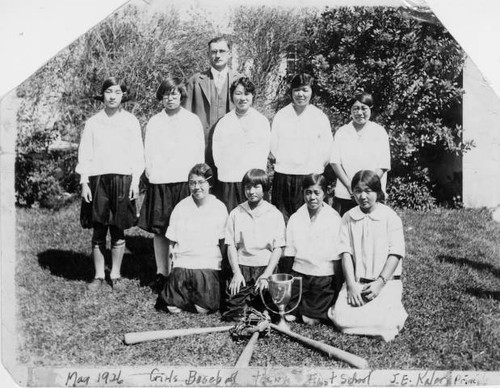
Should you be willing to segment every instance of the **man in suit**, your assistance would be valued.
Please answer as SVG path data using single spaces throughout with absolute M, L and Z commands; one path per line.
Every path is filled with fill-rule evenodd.
M 187 97 L 185 105 L 186 109 L 196 114 L 200 119 L 203 125 L 205 135 L 206 155 L 206 161 L 216 173 L 211 150 L 212 137 L 215 125 L 220 118 L 234 108 L 229 93 L 230 85 L 241 76 L 241 75 L 229 68 L 228 63 L 230 62 L 232 54 L 231 50 L 232 44 L 228 38 L 224 37 L 217 37 L 208 42 L 208 55 L 211 67 L 203 72 L 194 74 L 187 83 Z M 215 186 L 215 190 L 215 194 L 217 190 Z

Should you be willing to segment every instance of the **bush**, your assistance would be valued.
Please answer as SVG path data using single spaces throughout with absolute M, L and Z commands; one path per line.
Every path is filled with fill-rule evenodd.
M 388 197 L 387 200 L 388 205 L 395 208 L 404 209 L 411 209 L 423 211 L 431 210 L 436 207 L 436 200 L 432 195 L 428 185 L 422 182 L 416 182 L 407 177 L 396 177 L 391 179 L 388 185 L 387 190 Z
M 129 86 L 134 96 L 134 101 L 125 104 L 125 108 L 135 114 L 144 127 L 148 119 L 161 109 L 161 105 L 155 98 L 156 89 L 163 78 L 169 74 L 187 78 L 192 73 L 206 67 L 206 50 L 207 38 L 216 34 L 213 25 L 198 11 L 194 11 L 188 21 L 181 21 L 178 13 L 173 9 L 150 15 L 133 6 L 128 6 L 113 15 L 78 39 L 52 59 L 35 74 L 18 88 L 18 94 L 23 100 L 18 116 L 18 130 L 16 166 L 16 200 L 18 205 L 29 206 L 36 204 L 46 207 L 56 207 L 68 198 L 67 193 L 73 194 L 79 191 L 78 176 L 74 171 L 77 160 L 76 151 L 66 152 L 49 152 L 49 147 L 57 138 L 78 144 L 86 120 L 101 108 L 102 104 L 92 98 L 99 93 L 103 80 L 113 74 Z
M 315 103 L 323 108 L 336 129 L 350 120 L 349 101 L 356 91 L 361 89 L 373 94 L 375 102 L 372 118 L 385 127 L 389 134 L 392 158 L 391 178 L 415 194 L 421 193 L 427 203 L 428 190 L 421 188 L 421 175 L 430 164 L 429 159 L 444 153 L 462 154 L 473 145 L 462 141 L 461 116 L 454 113 L 460 111 L 462 95 L 461 78 L 465 54 L 450 34 L 439 24 L 428 24 L 405 18 L 396 9 L 377 7 L 347 7 L 326 10 L 308 22 L 306 37 L 298 48 L 303 59 L 302 68 L 313 74 L 319 83 Z M 405 190 L 397 189 L 397 196 L 402 199 Z M 414 202 L 413 194 L 408 194 L 409 200 L 417 206 L 424 206 Z

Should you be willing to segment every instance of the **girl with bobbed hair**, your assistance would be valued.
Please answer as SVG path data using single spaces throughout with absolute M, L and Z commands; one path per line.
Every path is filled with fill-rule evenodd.
M 154 291 L 158 292 L 162 290 L 165 284 L 169 269 L 167 263 L 169 244 L 165 234 L 168 227 L 171 214 L 175 206 L 190 193 L 187 180 L 188 174 L 192 166 L 204 161 L 204 135 L 201 123 L 197 116 L 182 107 L 187 95 L 186 88 L 181 78 L 169 77 L 160 83 L 155 96 L 163 104 L 163 109 L 149 120 L 146 128 L 145 141 L 145 173 L 147 180 L 147 186 L 145 198 L 142 206 L 138 226 L 147 231 L 154 234 L 153 241 L 157 274 L 151 285 Z
M 230 90 L 230 96 L 235 108 L 220 119 L 215 128 L 213 139 L 213 158 L 218 171 L 218 179 L 220 183 L 220 198 L 226 205 L 229 212 L 245 200 L 244 192 L 241 181 L 245 173 L 252 168 L 266 170 L 270 147 L 270 127 L 268 119 L 252 107 L 255 96 L 255 86 L 249 78 L 241 77 L 232 83 Z
M 222 309 L 222 320 L 238 320 L 243 314 L 245 307 L 250 306 L 260 310 L 264 309 L 258 290 L 266 285 L 262 280 L 268 278 L 275 270 L 285 245 L 285 225 L 283 216 L 277 208 L 265 200 L 265 196 L 270 188 L 269 179 L 266 172 L 261 169 L 251 169 L 245 173 L 241 183 L 247 200 L 239 205 L 231 211 L 225 229 L 225 238 L 231 270 L 231 280 L 227 282 L 225 303 Z
M 121 276 L 121 267 L 125 246 L 124 230 L 135 225 L 137 219 L 135 202 L 139 192 L 139 180 L 144 168 L 143 147 L 140 124 L 136 117 L 122 108 L 122 104 L 128 97 L 128 89 L 113 76 L 103 82 L 100 95 L 94 98 L 104 103 L 104 109 L 87 120 L 80 141 L 76 171 L 80 176 L 82 191 L 81 223 L 84 228 L 93 228 L 92 243 L 92 254 L 96 276 L 88 286 L 91 291 L 98 291 L 105 283 L 105 260 L 106 238 L 109 229 L 111 237 L 111 256 L 112 266 L 110 274 L 110 283 L 115 291 L 124 288 Z
M 334 307 L 329 310 L 328 315 L 342 333 L 382 337 L 386 342 L 392 340 L 403 327 L 407 314 L 401 301 L 402 297 L 401 264 L 405 254 L 405 245 L 402 222 L 399 216 L 390 208 L 382 203 L 384 196 L 379 176 L 376 172 L 369 170 L 361 170 L 355 174 L 352 180 L 351 187 L 357 206 L 348 211 L 343 217 L 341 227 L 339 248 L 345 280 Z
M 337 176 L 337 182 L 335 190 L 334 206 L 341 216 L 356 205 L 351 188 L 351 180 L 356 172 L 363 169 L 369 169 L 375 171 L 381 180 L 382 189 L 385 193 L 387 173 L 390 168 L 390 155 L 389 140 L 386 130 L 381 126 L 370 120 L 373 106 L 373 98 L 371 94 L 364 92 L 357 92 L 350 101 L 351 113 L 351 122 L 339 128 L 335 134 L 334 139 L 331 160 L 331 165 Z
M 224 228 L 228 214 L 225 205 L 209 192 L 213 184 L 213 171 L 206 163 L 200 163 L 191 168 L 188 174 L 188 185 L 191 195 L 180 201 L 173 210 L 166 233 L 166 237 L 170 242 L 171 259 L 169 256 L 167 266 L 172 269 L 168 276 L 163 290 L 158 297 L 156 308 L 176 313 L 182 310 L 191 312 L 210 313 L 218 310 L 220 303 L 220 273 L 223 254 L 225 253 L 224 242 Z
M 313 94 L 314 78 L 307 73 L 299 73 L 292 78 L 290 88 L 292 102 L 277 112 L 273 120 L 271 136 L 271 152 L 275 158 L 274 175 L 272 191 L 272 202 L 284 215 L 286 220 L 303 205 L 302 181 L 309 174 L 322 174 L 330 159 L 332 143 L 333 139 L 329 119 L 321 110 L 310 103 Z

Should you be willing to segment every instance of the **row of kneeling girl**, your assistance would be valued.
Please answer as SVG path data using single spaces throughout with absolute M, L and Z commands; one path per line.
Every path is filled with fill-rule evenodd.
M 222 319 L 238 319 L 247 303 L 260 305 L 256 291 L 265 285 L 261 279 L 271 275 L 282 255 L 293 257 L 293 271 L 304 278 L 303 299 L 297 311 L 300 320 L 311 324 L 330 318 L 343 332 L 382 336 L 388 341 L 400 330 L 406 317 L 401 301 L 401 258 L 405 255 L 401 221 L 394 212 L 381 203 L 383 196 L 379 175 L 368 171 L 354 177 L 350 190 L 359 206 L 348 212 L 341 223 L 339 215 L 323 201 L 326 191 L 324 178 L 320 174 L 302 176 L 300 194 L 305 204 L 292 214 L 286 230 L 282 213 L 264 199 L 270 185 L 266 173 L 261 169 L 252 169 L 245 174 L 242 183 L 232 181 L 222 192 L 233 199 L 238 190 L 247 200 L 243 202 L 237 198 L 228 217 L 228 207 L 208 192 L 213 182 L 213 170 L 203 162 L 205 149 L 202 129 L 198 117 L 180 107 L 185 90 L 180 79 L 169 79 L 161 84 L 156 95 L 166 108 L 149 121 L 146 132 L 144 160 L 140 127 L 136 118 L 121 108 L 121 102 L 127 98 L 127 89 L 111 77 L 102 85 L 101 96 L 106 108 L 87 121 L 81 141 L 77 171 L 81 176 L 83 204 L 81 216 L 82 226 L 93 228 L 92 249 L 96 275 L 89 288 L 98 291 L 104 284 L 104 250 L 108 228 L 111 235 L 112 267 L 110 277 L 113 288 L 123 287 L 120 270 L 125 245 L 124 230 L 136 223 L 136 210 L 133 201 L 137 198 L 139 181 L 145 162 L 148 185 L 138 224 L 142 228 L 154 233 L 154 244 L 158 275 L 155 285 L 160 293 L 158 306 L 172 312 L 182 310 L 212 312 L 222 307 Z M 226 248 L 231 270 L 229 276 L 219 276 Z M 344 277 L 346 281 L 338 297 L 338 291 Z

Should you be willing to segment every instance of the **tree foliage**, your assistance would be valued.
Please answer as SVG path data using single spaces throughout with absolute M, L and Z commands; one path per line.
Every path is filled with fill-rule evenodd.
M 350 120 L 348 102 L 354 91 L 361 89 L 373 93 L 375 100 L 374 119 L 386 128 L 390 137 L 392 156 L 392 168 L 388 190 L 403 202 L 408 192 L 408 202 L 422 209 L 429 200 L 430 178 L 428 161 L 443 152 L 462 153 L 469 145 L 462 142 L 460 121 L 456 114 L 461 108 L 461 74 L 465 53 L 441 25 L 426 24 L 405 18 L 394 9 L 377 7 L 326 8 L 320 13 L 301 7 L 239 6 L 233 9 L 230 22 L 235 48 L 234 62 L 239 71 L 252 79 L 257 86 L 256 107 L 271 119 L 277 109 L 288 101 L 289 95 L 285 89 L 287 55 L 292 49 L 300 59 L 299 68 L 309 72 L 317 78 L 318 86 L 314 102 L 329 115 L 334 130 Z M 134 6 L 128 6 L 108 18 L 58 54 L 17 90 L 24 100 L 18 114 L 19 133 L 17 145 L 16 176 L 16 193 L 19 204 L 29 205 L 52 195 L 77 190 L 77 176 L 69 172 L 76 162 L 76 152 L 43 158 L 32 158 L 37 154 L 48 154 L 48 146 L 57 138 L 78 143 L 85 121 L 100 108 L 101 104 L 93 99 L 105 77 L 116 76 L 128 85 L 135 98 L 124 107 L 136 115 L 144 128 L 148 119 L 162 108 L 155 98 L 156 87 L 167 74 L 186 78 L 207 66 L 207 40 L 221 34 L 216 25 L 200 10 L 192 8 L 187 18 L 174 7 L 154 13 L 149 13 Z M 416 204 L 420 198 L 425 204 Z
M 257 7 L 245 6 L 239 6 L 233 13 L 232 20 L 234 41 L 237 46 L 237 57 L 240 71 L 251 78 L 256 86 L 256 103 L 269 117 L 273 114 L 275 109 L 274 102 L 286 72 L 284 65 L 287 55 L 291 47 L 299 43 L 304 36 L 305 20 L 308 16 L 308 11 L 289 8 L 262 6 Z
M 312 73 L 318 81 L 317 102 L 330 116 L 333 127 L 337 128 L 350 120 L 350 108 L 347 103 L 358 89 L 373 93 L 375 101 L 374 119 L 385 127 L 390 137 L 393 169 L 390 176 L 403 177 L 408 181 L 424 185 L 429 183 L 427 161 L 438 153 L 447 152 L 460 154 L 471 146 L 462 142 L 462 132 L 460 119 L 455 113 L 460 110 L 462 94 L 461 77 L 465 54 L 457 43 L 442 25 L 423 23 L 403 17 L 396 9 L 378 7 L 328 8 L 315 18 L 308 21 L 306 37 L 300 46 L 304 69 Z

